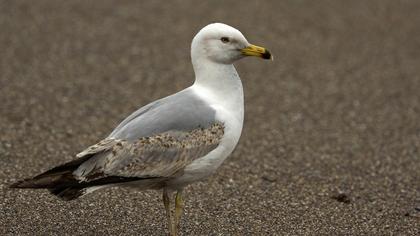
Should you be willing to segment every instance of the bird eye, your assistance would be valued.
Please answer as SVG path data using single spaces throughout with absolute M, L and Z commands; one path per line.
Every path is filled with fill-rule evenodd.
M 223 37 L 220 39 L 223 43 L 227 43 L 230 42 L 229 38 L 227 37 Z

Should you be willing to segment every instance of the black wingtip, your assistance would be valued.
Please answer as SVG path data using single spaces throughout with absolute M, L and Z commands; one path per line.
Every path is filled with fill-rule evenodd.
M 35 187 L 31 182 L 30 180 L 22 180 L 17 182 L 16 182 L 9 185 L 8 187 L 11 188 L 33 188 Z
M 53 194 L 63 200 L 68 201 L 76 199 L 81 196 L 85 194 L 85 189 L 82 187 L 76 187 L 62 186 L 52 187 L 41 186 L 35 183 L 34 179 L 25 179 L 27 180 L 22 180 L 11 184 L 7 187 L 14 189 L 19 189 L 30 188 L 34 189 L 41 188 L 48 188 L 48 189 L 52 195 Z
M 42 174 L 31 178 L 25 179 L 9 185 L 9 188 L 35 188 L 33 189 L 42 188 L 50 188 L 62 185 L 68 185 L 73 183 L 77 181 L 73 177 L 70 173 L 66 173 L 62 174 L 60 173 L 56 175 L 53 174 L 49 175 Z
M 53 188 L 49 189 L 50 193 L 58 197 L 63 200 L 68 201 L 74 200 L 84 195 L 86 192 L 84 188 L 74 187 L 60 187 L 56 188 Z
M 20 183 L 21 182 L 16 182 L 11 184 L 7 187 L 12 188 L 21 188 L 19 187 Z

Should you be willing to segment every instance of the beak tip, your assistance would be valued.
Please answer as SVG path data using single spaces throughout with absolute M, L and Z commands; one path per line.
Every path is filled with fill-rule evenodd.
M 269 60 L 273 60 L 273 57 L 271 53 L 268 49 L 259 46 L 253 45 L 252 44 L 242 49 L 240 49 L 241 53 L 245 56 L 255 56 L 264 59 Z
M 274 59 L 272 55 L 269 51 L 269 50 L 266 49 L 264 53 L 262 55 L 263 60 L 264 59 L 268 59 L 273 60 Z

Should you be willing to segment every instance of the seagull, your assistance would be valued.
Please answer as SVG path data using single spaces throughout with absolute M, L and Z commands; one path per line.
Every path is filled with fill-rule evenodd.
M 231 154 L 238 142 L 242 131 L 244 116 L 244 100 L 242 83 L 233 63 L 238 60 L 247 56 L 253 56 L 265 59 L 273 59 L 271 53 L 266 49 L 249 43 L 239 30 L 222 23 L 212 23 L 201 29 L 193 39 L 191 46 L 191 58 L 195 75 L 195 81 L 192 86 L 142 107 L 123 120 L 111 133 L 108 137 L 77 154 L 74 160 L 53 168 L 32 178 L 25 179 L 11 185 L 12 188 L 22 188 L 47 189 L 53 194 L 66 201 L 73 200 L 99 189 L 116 186 L 131 187 L 141 190 L 150 189 L 162 190 L 169 235 L 179 235 L 180 221 L 184 205 L 183 194 L 184 187 L 194 182 L 202 180 L 213 174 L 227 157 Z M 175 209 L 172 213 L 171 200 L 174 196 Z

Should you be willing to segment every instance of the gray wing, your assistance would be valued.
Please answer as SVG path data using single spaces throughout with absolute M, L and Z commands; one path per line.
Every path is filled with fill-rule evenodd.
M 78 167 L 73 173 L 76 178 L 82 181 L 88 182 L 109 177 L 126 177 L 149 178 L 169 178 L 181 175 L 183 170 L 188 164 L 214 150 L 219 144 L 224 132 L 223 124 L 219 123 L 215 123 L 207 128 L 199 128 L 188 131 L 173 131 L 147 137 L 143 137 L 135 141 L 130 141 L 119 139 L 106 139 L 94 145 L 77 155 L 80 158 L 93 154 L 93 156 Z
M 145 188 L 153 188 L 161 186 L 168 179 L 181 175 L 185 167 L 197 159 L 206 155 L 218 146 L 224 134 L 224 124 L 215 120 L 215 112 L 212 108 L 193 93 L 189 88 L 174 95 L 167 97 L 145 106 L 128 117 L 113 131 L 109 137 L 79 153 L 77 159 L 54 168 L 32 178 L 17 182 L 12 186 L 18 188 L 48 188 L 54 194 L 66 200 L 72 200 L 84 194 L 86 188 L 97 186 L 142 180 L 141 184 Z
M 215 110 L 196 95 L 190 89 L 186 89 L 180 92 L 149 104 L 141 108 L 132 114 L 119 124 L 115 130 L 110 134 L 108 138 L 121 139 L 131 141 L 144 137 L 150 136 L 170 131 L 190 131 L 199 127 L 205 128 L 215 123 Z
M 141 108 L 125 119 L 106 139 L 78 154 L 79 159 L 89 155 L 93 156 L 78 167 L 73 173 L 78 178 L 85 181 L 90 181 L 109 176 L 149 178 L 154 177 L 167 178 L 175 176 L 181 173 L 184 167 L 196 159 L 202 157 L 217 147 L 224 133 L 223 124 L 216 121 L 215 116 L 215 110 L 197 96 L 189 88 L 178 93 L 156 101 Z

